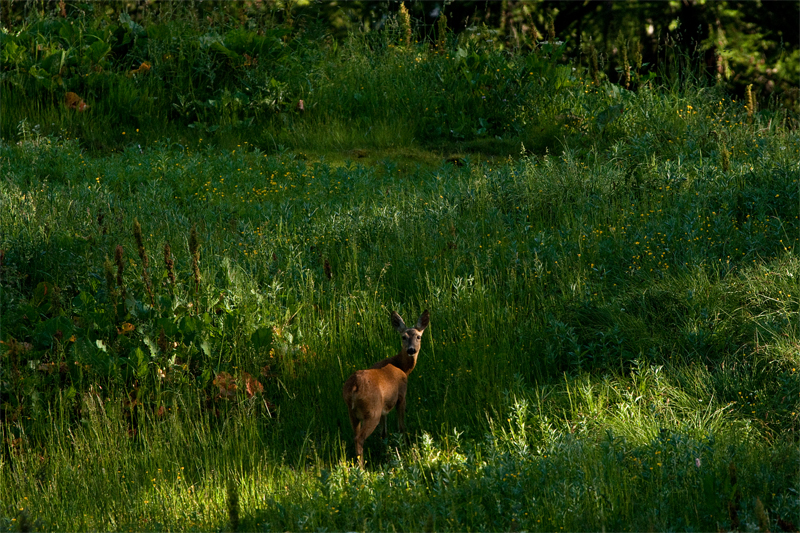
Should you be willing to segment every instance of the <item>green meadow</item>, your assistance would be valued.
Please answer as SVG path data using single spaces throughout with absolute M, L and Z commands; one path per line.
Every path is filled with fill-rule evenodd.
M 591 66 L 567 59 L 555 41 L 518 51 L 500 48 L 485 27 L 455 34 L 440 26 L 439 40 L 410 42 L 400 17 L 381 32 L 325 40 L 313 22 L 284 21 L 259 32 L 180 17 L 138 22 L 95 15 L 43 18 L 2 37 L 0 184 L 0 531 L 523 531 L 796 531 L 800 524 L 800 217 L 800 141 L 795 114 L 777 104 L 729 95 L 678 47 L 664 52 L 664 64 L 632 69 L 629 87 L 611 83 Z M 397 353 L 400 343 L 388 320 L 393 309 L 412 325 L 426 308 L 432 318 L 407 389 L 407 439 L 397 433 L 396 413 L 389 414 L 389 439 L 375 433 L 365 442 L 366 469 L 358 468 L 341 386 L 351 373 Z M 73 91 L 87 107 L 71 105 L 64 93 Z

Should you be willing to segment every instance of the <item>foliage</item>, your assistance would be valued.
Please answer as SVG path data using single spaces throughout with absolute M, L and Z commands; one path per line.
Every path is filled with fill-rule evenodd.
M 392 146 L 399 131 L 407 136 L 399 144 L 417 143 L 429 148 L 456 151 L 484 151 L 493 144 L 504 155 L 514 154 L 521 142 L 538 153 L 559 149 L 562 127 L 574 125 L 580 115 L 562 91 L 591 76 L 598 85 L 603 72 L 630 91 L 653 82 L 678 87 L 692 79 L 730 89 L 733 82 L 743 94 L 746 83 L 754 83 L 758 106 L 770 110 L 768 96 L 775 90 L 791 110 L 797 46 L 769 44 L 769 60 L 747 63 L 761 41 L 747 32 L 730 29 L 746 25 L 750 11 L 725 10 L 722 2 L 702 16 L 723 20 L 691 45 L 677 36 L 645 46 L 646 35 L 623 24 L 616 33 L 589 42 L 584 34 L 598 30 L 607 13 L 600 11 L 579 37 L 542 40 L 556 30 L 575 33 L 572 25 L 561 26 L 557 15 L 534 23 L 550 8 L 511 2 L 507 25 L 497 28 L 480 22 L 443 24 L 442 35 L 406 46 L 407 32 L 394 14 L 383 13 L 383 31 L 354 32 L 335 41 L 318 13 L 304 9 L 274 8 L 229 4 L 193 8 L 188 4 L 167 3 L 146 11 L 121 11 L 122 3 L 73 6 L 48 17 L 34 10 L 14 28 L 1 31 L 0 82 L 4 92 L 0 130 L 4 139 L 19 139 L 19 123 L 39 125 L 42 134 L 78 138 L 92 149 L 121 149 L 155 137 L 185 143 L 206 139 L 232 147 L 247 141 L 275 153 L 282 147 L 308 150 L 319 145 L 316 132 L 334 123 L 344 134 L 333 143 L 337 150 Z M 551 12 L 579 18 L 589 16 L 570 4 Z M 657 23 L 659 9 L 638 4 L 636 9 Z M 709 57 L 694 57 L 695 48 Z M 778 120 L 795 120 L 784 113 Z
M 184 108 L 152 100 L 154 124 L 131 129 L 115 110 L 91 114 L 105 103 L 79 92 L 89 109 L 27 104 L 17 112 L 12 141 L 0 143 L 0 259 L 2 326 L 0 333 L 0 530 L 410 529 L 415 530 L 794 529 L 800 520 L 797 503 L 798 351 L 799 138 L 783 108 L 754 108 L 691 74 L 667 80 L 632 78 L 631 91 L 564 63 L 564 45 L 541 45 L 531 53 L 498 52 L 485 28 L 450 36 L 444 50 L 397 46 L 397 35 L 360 35 L 316 47 L 290 36 L 230 28 L 213 35 L 188 24 L 172 41 L 133 19 L 99 22 L 89 17 L 76 25 L 105 35 L 109 98 L 123 98 L 137 87 L 150 97 L 186 98 Z M 412 315 L 429 307 L 432 322 L 408 388 L 409 440 L 367 441 L 367 471 L 355 469 L 340 385 L 350 373 L 394 353 L 398 342 L 387 320 L 389 309 Z M 266 73 L 306 108 L 281 104 L 268 121 L 278 129 L 224 126 L 222 109 L 198 105 Z M 78 83 L 88 50 L 78 41 L 62 41 L 59 19 L 50 27 L 14 36 L 29 55 L 3 73 L 41 96 L 52 90 L 25 77 L 42 58 L 33 53 L 46 41 L 65 66 L 47 83 Z M 159 49 L 177 55 L 174 91 L 157 78 L 167 59 L 154 53 L 120 68 L 119 60 Z M 244 106 L 224 119 L 256 117 L 260 111 Z M 86 150 L 111 136 L 115 152 Z M 194 70 L 204 62 L 219 70 L 215 77 Z M 64 116 L 49 130 L 37 117 Z M 130 34 L 125 55 L 111 53 Z

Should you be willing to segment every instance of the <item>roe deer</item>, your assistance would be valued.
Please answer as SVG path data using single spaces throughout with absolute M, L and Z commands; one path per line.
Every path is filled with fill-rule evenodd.
M 357 371 L 348 378 L 343 387 L 343 397 L 346 404 L 354 434 L 356 455 L 358 456 L 360 466 L 364 468 L 363 451 L 364 440 L 374 431 L 378 424 L 382 422 L 382 438 L 387 437 L 386 416 L 396 405 L 398 414 L 399 431 L 405 433 L 404 415 L 405 411 L 405 400 L 408 376 L 415 367 L 420 348 L 422 335 L 429 323 L 429 311 L 425 310 L 413 328 L 407 328 L 402 318 L 395 312 L 391 312 L 391 324 L 402 337 L 402 347 L 398 354 L 374 364 L 370 369 Z

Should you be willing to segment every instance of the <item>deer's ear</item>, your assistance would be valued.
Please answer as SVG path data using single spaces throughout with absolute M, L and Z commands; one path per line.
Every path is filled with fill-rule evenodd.
M 402 318 L 395 312 L 393 310 L 390 317 L 392 326 L 397 331 L 401 333 L 407 329 L 405 324 Z
M 418 331 L 424 331 L 429 324 L 429 311 L 425 310 L 419 319 L 415 327 Z

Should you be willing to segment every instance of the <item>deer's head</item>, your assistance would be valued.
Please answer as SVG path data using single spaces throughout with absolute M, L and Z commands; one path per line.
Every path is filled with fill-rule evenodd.
M 401 336 L 402 347 L 400 353 L 413 357 L 417 355 L 420 349 L 422 335 L 429 323 L 429 311 L 425 310 L 422 314 L 414 327 L 408 328 L 400 315 L 393 311 L 391 314 L 391 322 L 393 327 Z

